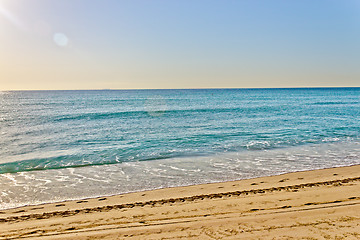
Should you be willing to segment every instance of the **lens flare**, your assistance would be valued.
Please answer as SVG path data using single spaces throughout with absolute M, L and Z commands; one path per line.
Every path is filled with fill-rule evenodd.
M 159 96 L 154 96 L 147 98 L 144 105 L 146 111 L 150 116 L 155 117 L 161 117 L 167 110 L 167 106 L 166 101 L 163 97 Z
M 59 46 L 62 47 L 66 47 L 68 45 L 69 41 L 68 37 L 63 33 L 55 33 L 53 37 L 54 42 Z

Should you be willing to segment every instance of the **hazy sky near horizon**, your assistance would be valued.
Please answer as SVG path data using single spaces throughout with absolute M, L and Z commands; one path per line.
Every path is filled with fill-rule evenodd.
M 61 89 L 103 89 L 156 88 L 229 88 L 343 86 L 360 86 L 360 0 L 354 0 L 300 0 L 296 1 L 278 0 L 194 0 L 55 0 L 0 0 L 0 90 Z

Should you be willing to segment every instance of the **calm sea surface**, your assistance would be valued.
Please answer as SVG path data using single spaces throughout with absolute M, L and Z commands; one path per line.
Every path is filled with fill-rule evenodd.
M 167 187 L 232 180 L 277 174 L 294 171 L 360 164 L 360 88 L 320 88 L 316 89 L 232 89 L 188 90 L 46 91 L 0 92 L 0 210 L 24 205 L 100 196 Z

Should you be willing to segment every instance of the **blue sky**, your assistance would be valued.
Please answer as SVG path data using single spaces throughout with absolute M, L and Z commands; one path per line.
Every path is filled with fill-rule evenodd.
M 160 88 L 295 87 L 328 86 L 359 86 L 360 68 L 360 1 L 351 0 L 343 1 L 324 0 L 274 1 L 240 0 L 236 1 L 142 0 L 123 1 L 119 0 L 0 0 L 0 37 L 2 41 L 0 48 L 0 90 L 21 89 L 99 89 Z

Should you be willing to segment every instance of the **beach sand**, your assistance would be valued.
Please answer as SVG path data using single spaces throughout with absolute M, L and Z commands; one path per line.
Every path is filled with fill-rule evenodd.
M 24 207 L 1 211 L 0 216 L 0 239 L 148 239 L 360 239 L 360 164 L 355 166 L 300 172 L 286 174 L 275 176 L 244 180 L 155 190 L 100 198 Z

